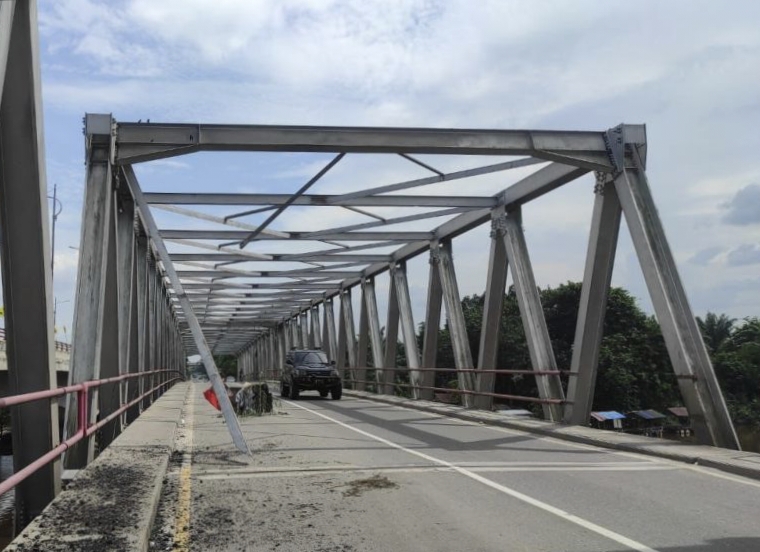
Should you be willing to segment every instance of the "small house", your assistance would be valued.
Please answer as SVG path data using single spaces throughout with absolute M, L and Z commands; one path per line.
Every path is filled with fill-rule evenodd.
M 667 416 L 655 410 L 649 409 L 630 412 L 629 414 L 633 421 L 632 428 L 637 432 L 647 436 L 662 437 L 663 433 L 663 428 L 665 424 Z
M 591 419 L 591 426 L 598 429 L 619 430 L 623 430 L 623 421 L 626 417 L 625 415 L 616 411 L 595 411 L 590 413 Z

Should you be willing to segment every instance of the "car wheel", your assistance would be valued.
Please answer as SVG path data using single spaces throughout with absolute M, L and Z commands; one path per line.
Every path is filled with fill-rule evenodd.
M 294 382 L 290 388 L 290 393 L 289 397 L 293 400 L 297 400 L 299 397 L 300 391 L 297 385 Z
M 342 396 L 342 388 L 343 387 L 339 386 L 334 388 L 331 391 L 331 396 L 332 400 L 340 400 Z
M 328 396 L 329 392 L 328 390 L 321 390 L 319 391 L 320 397 L 325 398 Z

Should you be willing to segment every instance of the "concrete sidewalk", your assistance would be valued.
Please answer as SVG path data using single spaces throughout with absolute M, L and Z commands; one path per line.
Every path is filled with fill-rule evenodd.
M 168 463 L 173 450 L 176 430 L 181 424 L 181 411 L 189 389 L 189 383 L 178 383 L 171 388 L 124 430 L 121 435 L 86 468 L 80 472 L 68 486 L 5 550 L 13 552 L 40 551 L 72 551 L 147 550 L 150 533 Z
M 669 459 L 676 461 L 699 465 L 750 478 L 760 480 L 760 454 L 684 443 L 680 442 L 602 430 L 587 427 L 563 425 L 536 419 L 518 419 L 491 412 L 467 409 L 463 407 L 423 400 L 413 400 L 394 396 L 380 395 L 360 391 L 344 390 L 345 395 L 452 417 L 477 423 L 489 424 L 574 442 Z

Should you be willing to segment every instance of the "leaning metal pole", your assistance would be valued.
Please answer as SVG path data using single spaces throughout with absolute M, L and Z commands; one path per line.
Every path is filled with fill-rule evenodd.
M 250 450 L 244 438 L 237 418 L 234 412 L 230 401 L 199 323 L 193 311 L 191 303 L 184 290 L 171 261 L 168 252 L 147 204 L 144 199 L 140 188 L 131 166 L 124 166 L 122 170 L 133 197 L 146 231 L 154 245 L 177 297 L 184 312 L 185 319 L 191 331 L 208 376 L 218 400 L 229 431 L 236 447 L 242 452 L 250 455 Z

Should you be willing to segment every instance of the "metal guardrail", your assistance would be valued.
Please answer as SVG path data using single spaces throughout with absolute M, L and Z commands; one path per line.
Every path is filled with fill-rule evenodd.
M 522 369 L 482 369 L 470 368 L 466 369 L 444 368 L 424 368 L 390 367 L 376 368 L 369 366 L 354 368 L 344 368 L 344 373 L 343 381 L 354 386 L 358 383 L 368 385 L 382 386 L 386 384 L 395 388 L 426 390 L 441 394 L 486 396 L 497 399 L 538 404 L 572 404 L 572 401 L 565 399 L 542 398 L 527 396 L 486 392 L 464 389 L 439 387 L 393 381 L 385 383 L 374 380 L 361 380 L 353 378 L 351 372 L 355 370 L 376 370 L 398 372 L 406 374 L 414 372 L 445 372 L 455 377 L 460 373 L 475 374 L 551 376 L 565 376 L 572 377 L 577 375 L 567 370 L 544 370 L 538 371 Z M 280 381 L 280 370 L 271 370 L 268 375 L 271 379 Z
M 63 342 L 55 341 L 55 349 L 58 351 L 66 352 L 70 353 L 72 348 L 71 344 Z M 4 328 L 0 328 L 0 348 L 5 349 L 6 334 Z
M 0 408 L 13 406 L 35 401 L 55 398 L 72 393 L 77 393 L 77 430 L 75 434 L 47 453 L 14 474 L 0 484 L 0 496 L 12 489 L 42 467 L 54 460 L 72 446 L 94 433 L 126 411 L 160 389 L 176 381 L 181 381 L 183 377 L 175 377 L 159 384 L 135 399 L 123 405 L 106 417 L 93 424 L 89 423 L 90 408 L 88 398 L 89 390 L 110 383 L 117 383 L 131 379 L 169 373 L 182 374 L 176 370 L 154 370 L 132 374 L 126 374 L 109 378 L 89 381 L 78 384 L 41 391 L 0 398 Z

